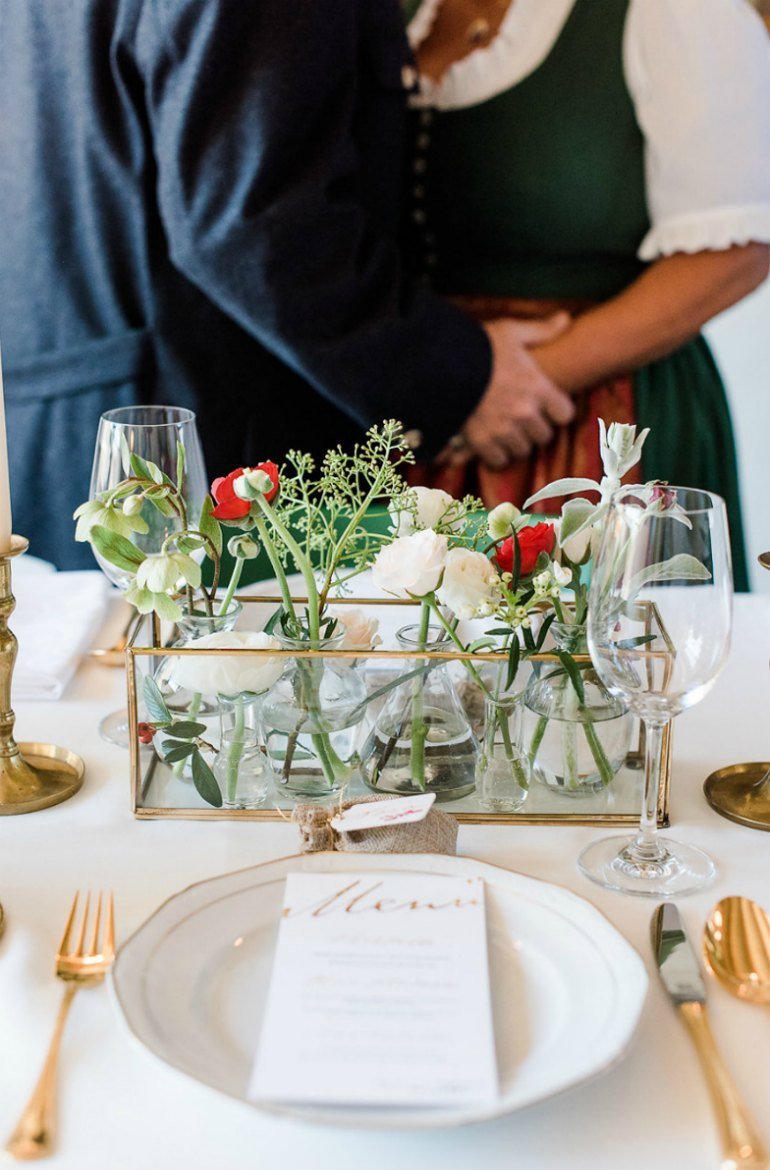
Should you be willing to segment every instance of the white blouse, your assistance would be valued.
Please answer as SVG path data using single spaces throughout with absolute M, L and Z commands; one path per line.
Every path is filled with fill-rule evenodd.
M 638 256 L 647 261 L 672 253 L 719 249 L 754 241 L 770 242 L 770 37 L 761 19 L 745 0 L 630 0 L 624 35 L 623 54 L 625 79 L 645 141 L 645 171 L 651 228 L 640 245 Z M 513 0 L 495 40 L 452 65 L 437 84 L 423 77 L 413 105 L 451 110 L 475 105 L 508 90 L 533 72 L 548 57 L 576 0 Z M 442 0 L 425 0 L 407 30 L 413 47 L 417 47 L 428 34 Z

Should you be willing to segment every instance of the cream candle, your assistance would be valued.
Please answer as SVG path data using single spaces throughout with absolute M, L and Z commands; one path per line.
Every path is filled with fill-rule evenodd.
M 2 361 L 0 356 L 0 555 L 9 552 L 12 531 L 10 485 L 9 476 L 3 388 L 2 375 Z

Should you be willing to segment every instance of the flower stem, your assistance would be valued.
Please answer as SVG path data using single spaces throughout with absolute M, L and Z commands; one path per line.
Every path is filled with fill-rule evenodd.
M 425 790 L 425 743 L 427 735 L 427 729 L 424 718 L 423 693 L 424 680 L 420 675 L 412 679 L 412 710 L 410 759 L 412 779 L 417 782 L 421 790 Z M 427 641 L 431 607 L 430 602 L 422 600 L 418 639 L 419 649 L 424 651 Z
M 240 762 L 244 747 L 244 705 L 242 695 L 237 695 L 234 700 L 234 723 L 232 735 L 228 750 L 226 781 L 228 802 L 232 805 L 235 800 Z
M 233 569 L 227 591 L 222 599 L 217 612 L 220 615 L 226 614 L 233 599 L 234 595 L 242 574 L 243 566 L 245 562 L 244 558 L 237 557 Z

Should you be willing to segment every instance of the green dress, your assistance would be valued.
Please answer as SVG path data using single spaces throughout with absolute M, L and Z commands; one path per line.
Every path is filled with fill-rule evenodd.
M 535 70 L 510 89 L 476 105 L 452 110 L 421 110 L 414 113 L 413 197 L 410 250 L 423 277 L 443 294 L 599 301 L 615 296 L 645 269 L 636 252 L 649 227 L 644 174 L 644 142 L 624 76 L 622 48 L 628 0 L 577 0 L 549 54 Z M 712 490 L 727 499 L 736 589 L 748 589 L 734 441 L 724 386 L 705 340 L 700 335 L 665 358 L 636 371 L 633 378 L 634 415 L 639 426 L 651 428 L 643 456 L 643 477 Z

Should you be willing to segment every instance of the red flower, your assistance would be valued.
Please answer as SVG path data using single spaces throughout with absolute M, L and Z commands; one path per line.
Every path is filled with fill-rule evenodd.
M 234 489 L 234 483 L 244 472 L 244 468 L 238 468 L 225 477 L 215 479 L 210 488 L 217 506 L 211 511 L 214 517 L 221 520 L 233 520 L 245 517 L 250 512 L 250 503 L 236 495 Z
M 137 728 L 138 739 L 141 743 L 146 745 L 151 743 L 157 730 L 152 725 L 146 722 L 139 722 Z
M 262 471 L 268 475 L 273 486 L 265 495 L 265 500 L 269 502 L 276 496 L 279 486 L 279 468 L 275 463 L 268 461 L 256 465 L 252 468 L 237 468 L 225 477 L 216 478 L 211 485 L 211 491 L 216 503 L 211 515 L 220 520 L 236 520 L 247 516 L 251 509 L 251 502 L 236 495 L 234 486 L 237 479 L 249 471 Z
M 555 530 L 552 524 L 541 522 L 534 525 L 524 527 L 517 533 L 520 552 L 520 576 L 525 577 L 532 573 L 541 552 L 551 553 L 555 540 Z M 515 556 L 515 545 L 514 536 L 505 539 L 497 550 L 494 559 L 501 572 L 513 572 Z

